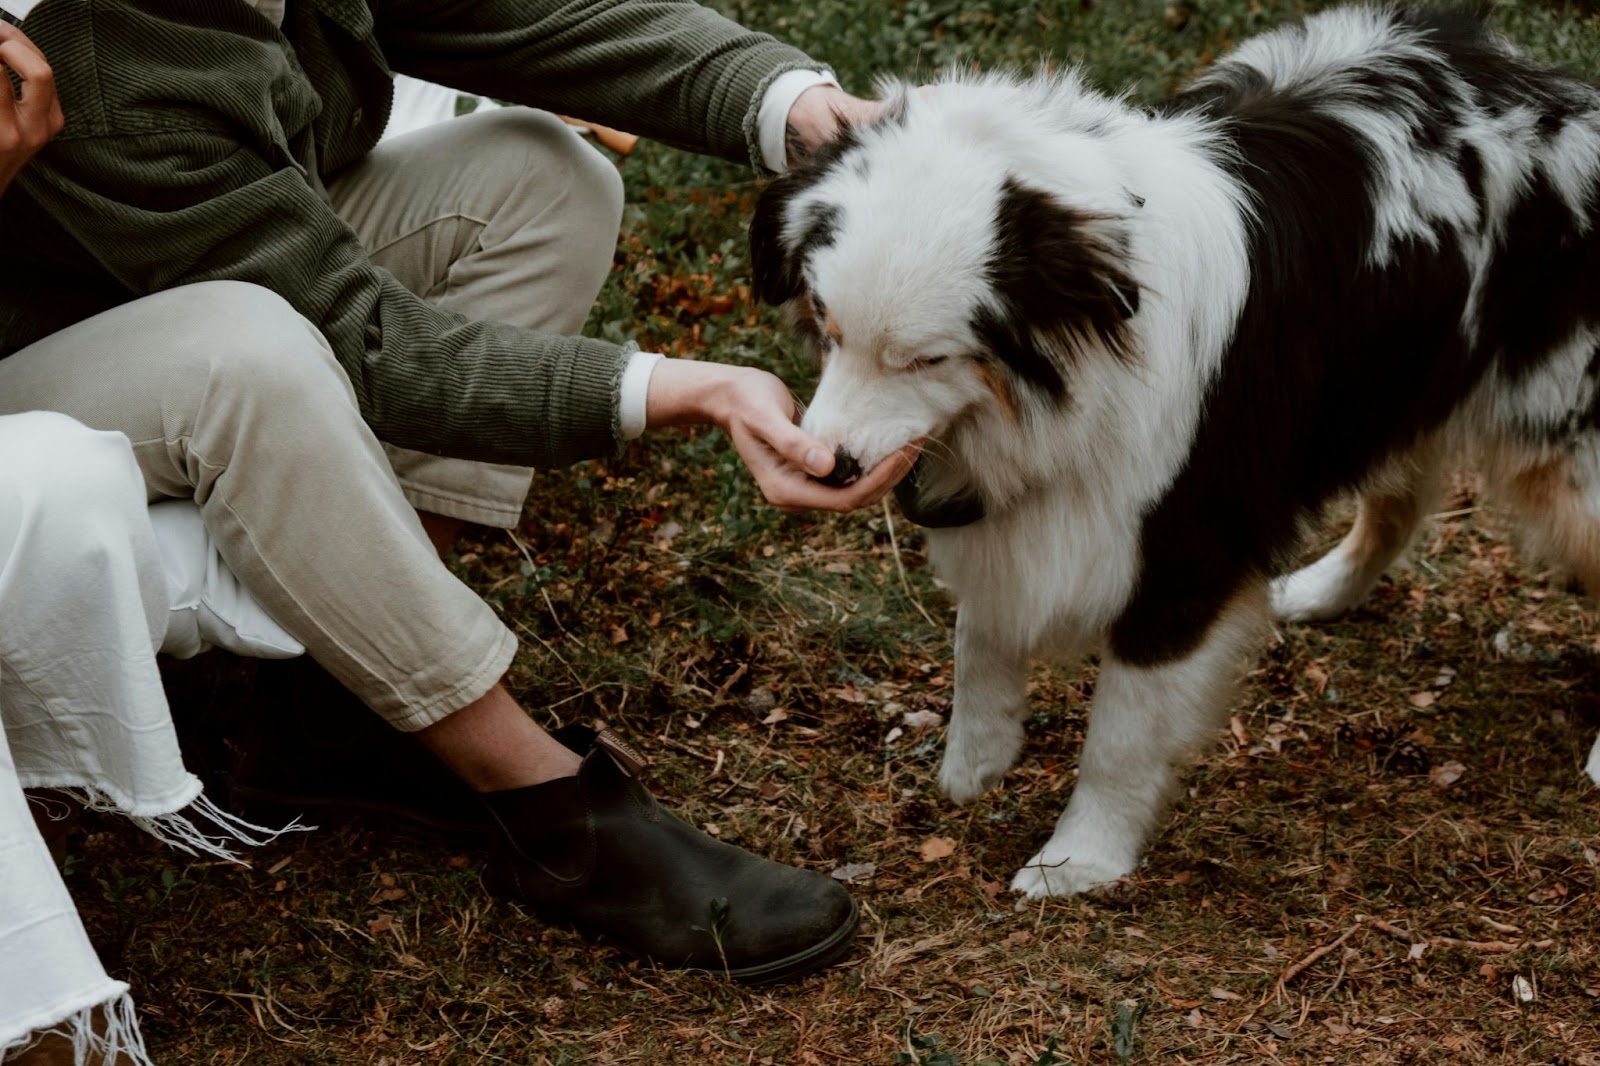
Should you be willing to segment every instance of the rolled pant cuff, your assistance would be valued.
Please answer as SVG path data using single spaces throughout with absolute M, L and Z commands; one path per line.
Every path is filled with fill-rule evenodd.
M 419 489 L 413 486 L 402 484 L 402 491 L 407 501 L 420 512 L 436 514 L 494 528 L 514 529 L 520 520 L 522 511 L 522 501 L 498 505 L 482 500 L 471 500 Z
M 403 732 L 414 732 L 435 724 L 483 696 L 503 677 L 510 666 L 517 648 L 517 639 L 508 629 L 500 628 L 498 639 L 488 655 L 454 687 L 445 693 L 432 696 L 424 703 L 408 703 L 401 707 L 377 709 L 390 725 Z

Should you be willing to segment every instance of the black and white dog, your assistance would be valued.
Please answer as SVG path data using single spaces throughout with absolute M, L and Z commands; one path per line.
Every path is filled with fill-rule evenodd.
M 804 425 L 866 468 L 913 439 L 927 438 L 913 510 L 926 521 L 935 569 L 957 594 L 956 693 L 940 784 L 959 803 L 997 784 L 1021 748 L 1028 657 L 1102 656 L 1077 788 L 1049 841 L 1012 881 L 1029 896 L 1063 895 L 1114 881 L 1134 868 L 1174 781 L 1174 761 L 1214 734 L 1247 656 L 1258 650 L 1273 617 L 1320 619 L 1355 605 L 1403 549 L 1434 502 L 1446 456 L 1470 456 L 1545 553 L 1600 590 L 1600 90 L 1533 64 L 1468 16 L 1351 6 L 1248 41 L 1165 107 L 1146 112 L 1086 88 L 1078 76 L 953 78 L 923 95 L 900 88 L 891 119 L 850 133 L 811 166 L 772 183 L 751 226 L 757 289 L 765 300 L 790 303 L 821 349 L 824 370 Z M 1274 581 L 1323 503 L 1349 489 L 1360 491 L 1360 517 L 1342 544 L 1318 563 Z

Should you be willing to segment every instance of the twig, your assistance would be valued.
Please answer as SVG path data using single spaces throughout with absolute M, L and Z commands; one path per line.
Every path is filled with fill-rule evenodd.
M 531 636 L 564 666 L 580 686 L 586 684 L 585 680 L 554 646 L 519 619 L 514 623 L 518 629 Z M 556 621 L 559 627 L 559 620 Z
M 745 676 L 749 669 L 748 661 L 740 663 L 733 673 L 717 687 L 713 695 L 713 700 L 719 701 L 725 697 L 733 686 Z
M 1357 914 L 1357 921 L 1369 924 L 1377 930 L 1409 944 L 1425 943 L 1425 938 L 1409 930 L 1403 929 L 1381 919 Z
M 929 624 L 937 629 L 943 628 L 928 613 L 912 589 L 900 555 L 893 517 L 886 496 L 881 502 L 892 553 L 899 579 L 903 590 L 913 605 Z
M 1312 951 L 1301 960 L 1285 969 L 1277 980 L 1277 987 L 1281 989 L 1312 965 L 1341 946 L 1362 927 L 1359 921 L 1336 939 Z
M 678 741 L 663 734 L 658 734 L 655 739 L 660 742 L 678 751 L 714 765 L 718 763 L 718 758 Z
M 1521 931 L 1518 927 L 1493 920 L 1484 915 L 1480 914 L 1476 916 L 1479 923 L 1496 932 L 1507 934 L 1519 934 Z
M 564 636 L 574 640 L 587 651 L 588 647 L 584 641 L 570 633 L 561 621 L 543 583 L 539 581 L 538 585 L 540 593 L 555 624 Z M 529 567 L 529 580 L 533 579 L 537 569 L 530 552 L 514 530 L 506 529 L 506 533 L 522 555 Z
M 1457 947 L 1481 953 L 1493 954 L 1498 953 L 1509 953 L 1517 950 L 1524 945 L 1518 942 L 1496 941 L 1471 941 L 1448 937 L 1440 936 L 1429 938 L 1430 947 Z
M 1452 947 L 1487 954 L 1501 954 L 1514 952 L 1525 946 L 1545 949 L 1553 944 L 1553 940 L 1529 942 L 1493 941 L 1476 941 L 1444 936 L 1427 936 L 1411 930 L 1404 929 L 1378 918 L 1358 915 L 1356 920 L 1366 922 L 1381 932 L 1403 941 L 1415 947 L 1424 946 L 1431 948 Z

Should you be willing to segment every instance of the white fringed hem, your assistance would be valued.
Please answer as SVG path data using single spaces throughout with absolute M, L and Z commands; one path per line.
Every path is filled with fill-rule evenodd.
M 131 997 L 123 984 L 123 990 L 110 998 L 70 1012 L 52 1024 L 47 1023 L 24 1033 L 21 1037 L 0 1045 L 0 1059 L 6 1058 L 10 1053 L 24 1050 L 51 1034 L 71 1040 L 74 1066 L 97 1066 L 114 1063 L 118 1066 L 154 1066 L 146 1047 Z
M 153 814 L 134 814 L 99 787 L 91 786 L 59 786 L 49 790 L 74 800 L 88 810 L 119 815 L 162 842 L 190 855 L 206 854 L 245 866 L 251 865 L 232 849 L 233 843 L 254 847 L 269 843 L 285 833 L 311 831 L 315 826 L 301 824 L 298 818 L 278 829 L 259 826 L 222 810 L 203 794 L 198 794 L 184 807 L 171 813 Z M 215 835 L 205 832 L 191 820 L 190 813 L 200 814 L 215 827 Z

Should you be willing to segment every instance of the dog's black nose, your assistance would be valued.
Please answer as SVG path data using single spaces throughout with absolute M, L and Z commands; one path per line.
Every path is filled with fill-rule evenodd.
M 821 483 L 835 487 L 844 487 L 858 479 L 862 472 L 860 465 L 856 459 L 841 447 L 835 451 L 835 465 L 828 475 L 816 478 Z

